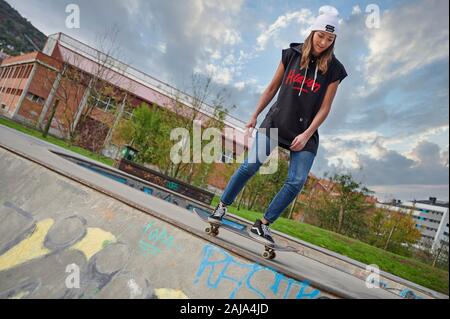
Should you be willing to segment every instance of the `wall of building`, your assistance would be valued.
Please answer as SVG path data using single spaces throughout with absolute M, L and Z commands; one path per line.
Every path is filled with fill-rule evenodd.
M 2 106 L 2 110 L 8 114 L 12 115 L 15 111 L 16 107 L 27 81 L 32 69 L 32 64 L 28 63 L 15 65 L 7 66 L 2 66 L 0 72 L 0 103 Z
M 441 240 L 446 240 L 448 243 L 448 236 L 444 236 L 446 231 L 448 235 L 448 208 L 440 206 L 409 202 L 405 202 L 398 206 L 390 205 L 377 205 L 380 207 L 395 211 L 406 213 L 407 212 L 412 212 L 412 217 L 416 223 L 416 228 L 422 233 L 422 245 L 433 241 L 434 246 L 440 243 Z

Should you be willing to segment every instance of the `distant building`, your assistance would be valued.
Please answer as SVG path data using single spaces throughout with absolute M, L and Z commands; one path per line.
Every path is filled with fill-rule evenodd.
M 0 65 L 1 63 L 4 59 L 5 59 L 9 57 L 9 55 L 4 52 L 3 53 L 3 48 L 0 52 Z
M 403 202 L 394 199 L 391 203 L 380 203 L 376 205 L 378 207 L 398 212 L 405 213 L 412 212 L 412 217 L 416 223 L 416 228 L 422 233 L 422 238 L 419 245 L 423 248 L 427 242 L 432 242 L 432 248 L 435 249 L 441 244 L 448 245 L 449 239 L 449 202 L 438 201 L 435 197 L 430 197 L 429 200 L 418 200 Z

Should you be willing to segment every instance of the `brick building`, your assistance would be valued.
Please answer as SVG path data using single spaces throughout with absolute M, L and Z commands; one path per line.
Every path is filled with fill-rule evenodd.
M 6 58 L 0 65 L 0 108 L 4 116 L 39 127 L 43 124 L 58 97 L 66 95 L 72 98 L 60 99 L 55 119 L 51 126 L 51 133 L 61 137 L 65 136 L 64 129 L 68 124 L 61 111 L 70 111 L 72 120 L 70 124 L 76 127 L 79 120 L 79 115 L 86 107 L 95 105 L 91 120 L 101 126 L 111 126 L 113 114 L 118 108 L 125 115 L 130 115 L 134 107 L 144 102 L 150 105 L 155 104 L 172 110 L 180 105 L 174 102 L 175 95 L 186 109 L 182 111 L 187 116 L 192 108 L 192 97 L 150 76 L 104 54 L 62 33 L 50 35 L 42 52 L 35 52 L 15 57 Z M 229 157 L 236 155 L 236 149 L 242 149 L 244 145 L 244 123 L 228 115 L 225 119 L 225 127 L 235 128 L 234 150 L 226 150 L 225 155 Z M 89 85 L 92 78 L 99 78 L 103 86 L 109 86 L 111 92 L 107 95 L 89 99 L 92 89 Z M 214 117 L 212 108 L 204 103 L 198 116 L 198 120 Z M 73 81 L 73 77 L 68 77 L 67 73 L 78 74 L 78 81 Z M 128 103 L 122 103 L 125 96 Z

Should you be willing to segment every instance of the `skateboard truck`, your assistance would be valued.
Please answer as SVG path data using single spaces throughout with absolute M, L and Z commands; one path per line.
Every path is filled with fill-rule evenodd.
M 299 251 L 296 248 L 288 246 L 281 246 L 277 244 L 270 244 L 259 241 L 249 235 L 248 230 L 247 231 L 244 225 L 244 229 L 237 229 L 226 224 L 222 223 L 213 223 L 208 220 L 208 215 L 200 212 L 200 211 L 194 208 L 193 210 L 196 215 L 201 219 L 209 225 L 204 229 L 206 234 L 212 237 L 217 237 L 219 234 L 219 230 L 221 227 L 227 230 L 254 241 L 260 244 L 264 245 L 264 252 L 261 254 L 264 259 L 269 260 L 276 258 L 276 251 L 293 252 Z
M 275 250 L 269 246 L 265 246 L 265 251 L 262 253 L 262 257 L 265 259 L 270 260 L 275 258 L 276 256 Z
M 220 224 L 216 224 L 210 223 L 210 226 L 205 228 L 205 232 L 209 235 L 213 236 L 211 237 L 216 237 L 219 233 L 219 229 L 221 225 Z
M 211 225 L 207 227 L 206 226 L 205 231 L 210 236 L 214 237 L 218 236 L 219 232 L 219 230 L 222 225 L 220 224 L 208 223 Z M 276 256 L 275 249 L 269 245 L 265 245 L 265 250 L 262 254 L 263 259 L 271 260 L 275 258 Z

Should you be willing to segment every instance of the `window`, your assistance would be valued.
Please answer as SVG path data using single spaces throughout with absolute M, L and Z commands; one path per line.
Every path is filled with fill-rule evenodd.
M 33 93 L 28 93 L 26 98 L 32 102 L 35 103 L 42 105 L 44 105 L 45 101 L 45 99 L 36 95 L 32 94 Z
M 20 69 L 19 67 L 15 67 L 13 75 L 13 78 L 17 78 L 19 73 Z
M 98 96 L 96 97 L 92 96 L 88 99 L 90 99 L 90 104 L 91 104 L 100 109 L 104 111 L 104 112 L 115 113 L 117 108 L 117 103 L 114 98 L 106 96 Z
M 127 103 L 126 102 L 124 110 L 123 115 L 122 115 L 124 119 L 130 120 L 133 116 L 133 107 Z
M 31 65 L 30 64 L 27 68 L 25 76 L 25 78 L 28 78 L 30 76 L 33 66 Z
M 226 151 L 223 154 L 222 152 L 222 157 L 221 161 L 224 163 L 232 163 L 234 159 L 234 155 L 232 151 L 228 150 L 224 150 Z
M 2 73 L 2 78 L 6 79 L 7 78 L 9 77 L 9 68 L 5 68 L 3 74 Z
M 124 111 L 123 115 L 123 119 L 124 118 L 128 120 L 130 120 L 133 116 L 133 114 L 127 111 Z
M 19 67 L 18 78 L 23 78 L 24 73 L 25 69 L 25 67 L 23 66 L 21 66 Z

